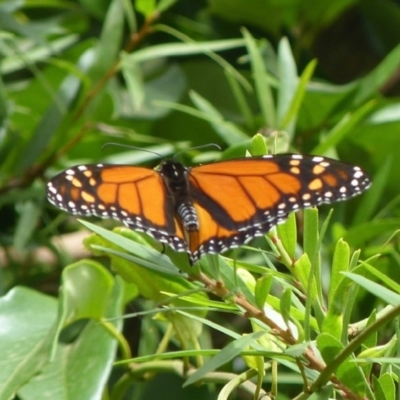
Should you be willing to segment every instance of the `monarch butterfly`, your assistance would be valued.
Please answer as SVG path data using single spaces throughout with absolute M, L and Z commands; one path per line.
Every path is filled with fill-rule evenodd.
M 324 157 L 286 154 L 280 155 L 235 159 L 188 168 L 173 160 L 164 161 L 155 169 L 124 165 L 81 165 L 68 169 L 51 179 L 47 185 L 47 195 L 50 202 L 59 208 L 75 215 L 87 216 L 91 215 L 119 220 L 132 229 L 144 232 L 179 252 L 187 252 L 193 264 L 205 253 L 219 253 L 242 244 L 269 231 L 273 226 L 285 220 L 290 212 L 303 208 L 347 199 L 361 193 L 370 186 L 370 178 L 358 167 Z

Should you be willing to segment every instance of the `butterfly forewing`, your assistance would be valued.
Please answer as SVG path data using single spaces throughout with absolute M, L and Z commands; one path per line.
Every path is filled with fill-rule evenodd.
M 322 157 L 294 155 L 277 155 L 233 160 L 209 164 L 193 168 L 189 178 L 192 188 L 193 197 L 200 210 L 208 210 L 201 213 L 203 221 L 200 230 L 199 242 L 201 243 L 198 253 L 218 253 L 230 248 L 239 246 L 254 237 L 266 233 L 275 225 L 285 220 L 290 213 L 299 209 L 348 199 L 360 193 L 369 187 L 370 181 L 367 175 L 358 167 Z M 218 231 L 217 227 L 225 228 Z
M 119 165 L 83 165 L 71 168 L 59 174 L 49 181 L 47 185 L 47 196 L 50 202 L 59 208 L 75 215 L 86 216 L 92 215 L 104 218 L 112 218 L 120 221 L 131 228 L 149 234 L 161 242 L 169 245 L 179 251 L 187 251 L 187 247 L 183 237 L 183 232 L 174 217 L 173 204 L 169 201 L 166 190 L 159 173 L 152 169 Z

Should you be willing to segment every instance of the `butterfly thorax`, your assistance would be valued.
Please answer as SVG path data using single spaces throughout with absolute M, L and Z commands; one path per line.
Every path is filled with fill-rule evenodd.
M 180 163 L 175 161 L 170 160 L 162 163 L 160 169 L 161 176 L 168 191 L 169 199 L 173 204 L 174 210 L 186 231 L 199 231 L 199 223 L 197 214 L 192 202 L 189 190 L 188 177 L 189 170 Z

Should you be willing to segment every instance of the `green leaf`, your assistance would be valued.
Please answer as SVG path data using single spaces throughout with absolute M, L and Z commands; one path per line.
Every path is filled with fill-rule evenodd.
M 208 120 L 211 124 L 215 131 L 222 140 L 229 145 L 238 144 L 249 137 L 237 127 L 233 123 L 225 121 L 220 113 L 212 104 L 197 93 L 192 91 L 190 94 L 191 99 L 198 109 L 202 111 Z
M 31 238 L 33 233 L 37 227 L 42 211 L 40 206 L 32 201 L 28 201 L 20 202 L 18 209 L 20 216 L 17 223 L 16 230 L 14 238 L 14 245 L 17 251 L 22 252 L 26 247 L 28 242 Z
M 45 46 L 35 46 L 28 49 L 22 53 L 16 54 L 15 56 L 7 57 L 2 62 L 0 66 L 0 73 L 4 75 L 18 71 L 36 63 L 43 62 L 49 59 L 52 55 L 61 53 L 78 42 L 80 36 L 76 34 L 63 36 L 52 41 Z
M 304 251 L 308 256 L 311 262 L 316 268 L 317 280 L 320 275 L 319 266 L 320 262 L 319 255 L 319 224 L 318 209 L 314 208 L 308 208 L 304 210 L 304 232 L 303 245 Z
M 255 343 L 257 339 L 263 336 L 267 332 L 255 332 L 245 336 L 233 341 L 223 349 L 215 356 L 209 361 L 201 367 L 186 380 L 184 387 L 192 384 L 202 379 L 207 373 L 214 371 L 223 365 L 227 363 L 239 355 L 243 351 L 250 347 Z
M 127 85 L 128 92 L 130 95 L 131 101 L 133 105 L 133 109 L 136 111 L 140 111 L 143 106 L 145 95 L 143 76 L 142 71 L 139 64 L 134 62 L 130 58 L 129 62 L 126 62 L 128 55 L 122 52 L 121 59 L 121 71 L 123 75 Z
M 390 172 L 393 167 L 393 157 L 389 154 L 387 158 L 383 164 L 381 164 L 377 172 L 374 174 L 372 187 L 362 196 L 362 200 L 357 208 L 352 221 L 353 225 L 357 225 L 371 220 L 374 212 L 378 209 L 379 200 L 382 196 L 387 185 L 389 180 Z
M 62 275 L 62 288 L 60 300 L 62 307 L 61 311 L 65 317 L 65 324 L 85 318 L 97 320 L 101 320 L 104 316 L 112 294 L 114 285 L 114 280 L 110 273 L 100 264 L 91 260 L 81 260 L 65 268 Z
M 41 371 L 39 375 L 24 386 L 19 392 L 24 399 L 31 400 L 42 398 L 44 393 L 50 398 L 57 399 L 65 398 L 74 399 L 83 398 L 87 399 L 94 398 L 100 398 L 110 374 L 115 357 L 117 342 L 104 327 L 96 321 L 90 321 L 79 334 L 77 339 L 67 344 L 59 344 L 56 349 L 55 358 Z M 122 309 L 122 297 L 121 285 L 116 287 L 109 299 L 106 316 L 111 317 L 119 316 Z M 122 328 L 120 319 L 111 326 Z M 75 305 L 79 309 L 79 304 Z
M 361 268 L 365 268 L 366 270 L 367 271 L 381 281 L 386 286 L 391 289 L 395 292 L 400 293 L 400 284 L 395 281 L 389 276 L 386 273 L 379 270 L 375 267 L 366 262 L 362 262 Z M 352 272 L 357 272 L 353 270 Z M 358 268 L 357 273 L 359 269 Z
M 280 302 L 280 311 L 283 319 L 287 326 L 289 325 L 290 319 L 292 301 L 291 299 L 292 295 L 292 291 L 290 288 L 286 288 L 281 297 Z
M 241 26 L 246 25 L 254 27 L 258 30 L 263 31 L 267 29 L 272 36 L 276 37 L 282 33 L 281 30 L 289 21 L 293 21 L 293 16 L 298 13 L 293 14 L 293 6 L 297 10 L 299 4 L 292 0 L 284 2 L 266 2 L 263 0 L 251 0 L 247 3 L 240 0 L 210 0 L 207 4 L 211 12 L 223 20 L 227 21 L 231 24 L 236 24 Z
M 279 237 L 283 245 L 291 260 L 296 260 L 297 234 L 297 229 L 296 218 L 295 213 L 290 213 L 287 219 L 284 223 L 277 225 L 276 229 Z
M 310 400 L 328 400 L 332 399 L 333 387 L 333 385 L 327 385 L 322 388 L 317 392 L 312 393 L 307 399 Z
M 96 321 L 89 322 L 76 340 L 68 344 L 58 344 L 53 358 L 50 363 L 50 352 L 56 332 L 57 301 L 51 297 L 23 288 L 15 288 L 0 300 L 1 329 L 0 333 L 0 351 L 6 362 L 0 369 L 0 398 L 9 399 L 17 391 L 25 400 L 43 398 L 44 392 L 48 398 L 65 398 L 65 392 L 72 398 L 98 398 L 108 378 L 115 355 L 117 341 Z M 70 302 L 70 310 L 75 307 L 75 311 L 69 313 L 78 317 L 89 315 L 80 308 L 91 299 L 82 300 L 89 288 L 92 294 L 97 290 L 98 294 L 92 301 L 100 300 L 104 287 L 90 288 L 91 282 L 85 281 L 84 289 L 74 288 L 80 292 L 74 295 L 75 303 Z M 120 316 L 122 293 L 119 287 L 115 287 L 112 296 L 108 296 L 108 303 L 104 314 L 108 317 Z M 64 281 L 68 287 L 71 274 L 75 284 L 79 284 L 75 278 L 86 279 L 85 274 L 76 275 L 72 265 Z M 91 277 L 94 276 L 86 269 Z
M 342 298 L 341 294 L 338 292 L 338 288 L 341 283 L 345 278 L 342 274 L 343 271 L 349 271 L 350 253 L 350 249 L 347 243 L 342 240 L 339 240 L 336 245 L 334 253 L 333 258 L 329 291 L 328 299 L 328 303 L 332 304 L 338 296 Z
M 395 46 L 389 54 L 383 59 L 379 65 L 362 79 L 360 80 L 355 98 L 353 100 L 355 104 L 360 104 L 366 101 L 371 98 L 373 94 L 377 92 L 380 88 L 393 74 L 397 69 L 400 62 L 400 45 Z
M 145 246 L 116 233 L 109 231 L 94 224 L 92 224 L 86 221 L 80 220 L 81 223 L 89 229 L 96 233 L 110 242 L 115 245 L 134 255 L 130 257 L 131 260 L 140 264 L 146 267 L 151 268 L 157 271 L 179 276 L 177 268 L 170 262 L 168 257 L 153 249 L 147 246 Z M 120 228 L 120 232 L 129 235 L 131 231 L 125 228 Z M 92 245 L 94 239 L 89 239 L 87 243 L 88 247 Z M 113 254 L 115 254 L 114 250 Z
M 364 352 L 368 352 L 370 348 L 371 349 L 376 348 L 377 344 L 378 336 L 378 332 L 376 331 L 369 335 L 363 343 L 362 348 L 363 350 L 358 354 L 357 358 L 362 360 Z M 370 376 L 373 367 L 373 363 L 360 364 L 365 376 Z M 377 314 L 374 309 L 368 319 L 366 326 L 367 327 L 375 322 L 377 318 Z M 386 351 L 385 353 L 375 354 L 377 356 L 382 356 L 386 355 Z M 393 342 L 392 344 L 391 343 L 393 349 Z M 347 340 L 347 334 L 346 337 Z
M 374 375 L 372 376 L 373 380 L 374 394 L 375 392 L 376 398 L 384 400 L 392 400 L 396 398 L 395 391 L 395 385 L 392 378 L 391 378 L 390 374 L 385 374 L 386 378 L 382 380 L 382 381 L 375 376 Z M 381 383 L 383 383 L 385 387 L 386 388 L 383 387 Z M 389 380 L 387 379 L 389 376 Z
M 265 275 L 257 279 L 255 289 L 255 300 L 257 307 L 261 310 L 263 310 L 268 296 L 273 282 L 273 276 L 271 275 Z
M 117 62 L 121 47 L 124 27 L 124 11 L 123 2 L 116 0 L 112 0 L 109 5 L 100 36 L 95 48 L 95 60 L 88 73 L 94 83 L 96 82 Z
M 277 114 L 278 124 L 277 128 L 286 130 L 291 138 L 294 132 L 293 130 L 295 126 L 295 113 L 290 120 L 285 116 L 288 112 L 293 101 L 297 88 L 299 79 L 298 78 L 297 68 L 290 46 L 290 44 L 287 38 L 282 38 L 279 43 L 278 48 L 278 70 L 280 82 L 278 89 L 277 106 Z M 291 122 L 291 126 L 287 127 L 288 122 Z
M 335 374 L 341 382 L 342 382 L 358 395 L 362 397 L 365 395 L 366 385 L 366 381 L 361 369 L 357 364 L 351 361 L 352 358 L 347 358 L 342 364 L 338 365 L 335 371 Z M 336 357 L 344 348 L 340 341 L 336 339 L 331 335 L 325 333 L 317 336 L 317 342 L 318 348 L 325 362 L 329 364 L 334 361 Z
M 40 371 L 50 359 L 50 352 L 53 338 L 49 334 L 57 315 L 57 301 L 53 298 L 26 288 L 16 287 L 5 296 L 0 298 L 0 314 L 1 318 L 0 341 L 0 352 L 2 356 L 0 363 L 0 399 L 9 399 L 27 382 Z
M 207 53 L 211 51 L 221 51 L 244 46 L 245 43 L 243 39 L 232 39 L 228 40 L 215 41 L 203 42 L 179 43 L 170 43 L 159 45 L 154 45 L 150 47 L 146 47 L 128 55 L 126 62 L 131 62 L 131 60 L 136 63 L 154 59 L 158 59 L 163 57 L 178 56 L 185 56 L 197 54 Z
M 157 11 L 161 13 L 172 7 L 177 1 L 178 0 L 160 0 L 157 6 Z
M 297 117 L 305 95 L 306 94 L 307 86 L 313 74 L 316 67 L 316 61 L 312 60 L 306 67 L 301 76 L 291 102 L 288 107 L 285 114 L 280 122 L 280 129 L 284 129 L 288 132 L 291 139 L 293 139 L 295 122 L 297 121 Z
M 355 126 L 361 123 L 361 122 L 371 110 L 375 107 L 375 101 L 370 101 L 362 106 L 358 109 L 352 113 L 348 113 L 324 136 L 323 141 L 312 150 L 313 154 L 323 155 L 331 149 L 338 145 L 345 137 L 347 135 L 351 133 Z
M 238 108 L 241 113 L 244 120 L 245 120 L 245 124 L 248 129 L 251 130 L 253 129 L 254 125 L 253 117 L 251 108 L 245 95 L 238 79 L 232 73 L 225 69 L 224 73 L 230 86 L 233 96 L 236 102 Z
M 31 133 L 23 150 L 19 152 L 18 162 L 15 168 L 17 173 L 21 173 L 37 161 L 43 154 L 45 149 L 54 135 L 54 133 L 61 125 L 69 107 L 76 98 L 77 93 L 80 89 L 80 81 L 77 77 L 70 75 L 65 78 L 59 86 L 58 92 L 52 94 L 52 101 L 50 105 L 43 114 L 34 129 Z M 65 135 L 62 140 L 65 142 Z
M 9 104 L 7 101 L 7 97 L 6 89 L 4 85 L 3 81 L 0 76 L 0 132 L 2 132 L 6 129 L 7 123 L 9 116 Z M 2 141 L 1 136 L 0 135 L 0 145 Z
M 314 276 L 312 273 L 311 264 L 307 254 L 302 254 L 296 261 L 294 265 L 293 272 L 298 280 L 300 281 L 301 285 L 307 292 L 307 297 L 313 301 L 313 302 L 317 300 L 317 288 Z M 310 276 L 313 276 L 313 280 L 312 278 L 310 282 Z M 311 286 L 309 285 L 311 281 Z
M 261 56 L 260 50 L 253 36 L 243 27 L 242 32 L 244 37 L 251 62 L 257 96 L 263 118 L 264 125 L 271 127 L 276 127 L 276 118 L 273 99 L 272 92 L 269 82 L 269 77 L 265 67 L 264 62 Z
M 268 154 L 268 150 L 266 144 L 264 136 L 258 133 L 254 135 L 251 141 L 251 148 L 250 152 L 252 156 L 262 156 Z
M 366 241 L 376 238 L 383 234 L 387 234 L 389 232 L 396 232 L 400 225 L 400 218 L 388 218 L 381 220 L 373 220 L 351 228 L 343 235 L 343 239 L 347 242 L 353 247 L 359 247 L 363 245 Z
M 123 228 L 115 229 L 121 233 L 120 235 L 97 227 L 95 229 L 100 236 L 93 236 L 85 242 L 104 251 L 110 257 L 113 270 L 120 274 L 123 279 L 137 287 L 141 295 L 156 302 L 168 303 L 177 307 L 188 306 L 188 301 L 179 297 L 185 294 L 194 300 L 204 301 L 207 297 L 199 288 L 187 280 L 182 274 L 178 273 L 176 268 L 170 263 L 167 269 L 162 267 L 161 257 L 160 253 L 134 242 L 123 235 L 130 237 L 132 234 L 130 230 Z M 137 257 L 127 255 L 125 251 L 135 252 L 135 248 L 143 250 L 144 259 Z M 153 261 L 150 260 L 153 258 L 159 260 L 159 264 L 152 265 Z M 92 224 L 85 223 L 86 226 L 93 228 Z M 157 255 L 153 255 L 149 256 L 153 252 Z
M 137 0 L 135 3 L 135 7 L 137 11 L 144 15 L 145 17 L 149 17 L 152 13 L 153 14 L 156 8 L 156 1 L 154 0 Z
M 387 303 L 395 307 L 400 305 L 400 295 L 368 279 L 363 276 L 354 273 L 348 272 L 344 274 L 359 285 L 363 287 L 368 291 L 381 299 Z

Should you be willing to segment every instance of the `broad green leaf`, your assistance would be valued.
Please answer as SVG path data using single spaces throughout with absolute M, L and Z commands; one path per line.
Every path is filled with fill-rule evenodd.
M 100 320 L 105 316 L 107 305 L 109 304 L 115 282 L 110 273 L 100 264 L 91 260 L 81 260 L 65 268 L 62 275 L 62 287 L 60 301 L 62 305 L 61 311 L 65 317 L 65 325 L 80 319 L 89 319 Z
M 96 321 L 90 321 L 80 333 L 78 337 L 70 343 L 58 343 L 54 359 L 34 378 L 18 391 L 25 400 L 43 399 L 56 399 L 101 398 L 103 392 L 108 380 L 115 357 L 117 342 L 104 327 Z M 112 294 L 108 299 L 107 309 L 105 313 L 106 317 L 114 317 L 119 316 L 123 306 L 122 302 L 122 285 L 116 285 Z M 119 330 L 121 326 L 121 320 L 113 323 L 114 329 Z M 79 304 L 74 305 L 79 309 Z
M 125 254 L 121 248 L 123 244 L 130 242 L 129 251 L 133 250 L 135 246 L 141 246 L 136 243 L 124 237 L 111 232 L 107 233 L 100 230 L 98 232 L 104 237 L 96 236 L 91 237 L 86 244 L 96 245 L 96 248 L 104 250 L 106 255 L 110 257 L 113 270 L 120 274 L 123 279 L 136 286 L 142 296 L 158 303 L 167 304 L 171 307 L 186 307 L 190 306 L 190 302 L 180 296 L 192 298 L 194 303 L 198 299 L 201 305 L 208 297 L 196 286 L 183 277 L 181 274 L 173 273 L 164 269 L 159 268 L 145 268 L 146 265 L 150 267 L 152 263 L 142 259 Z M 200 326 L 189 319 L 178 316 L 173 313 L 167 313 L 162 315 L 175 326 L 176 335 L 178 335 L 181 341 L 186 343 L 189 341 L 197 347 L 196 338 L 200 331 Z M 206 315 L 206 310 L 196 310 L 194 312 L 200 315 Z M 129 230 L 123 229 L 119 231 L 126 234 L 129 238 L 131 234 Z M 111 239 L 110 243 L 107 239 Z M 158 253 L 158 257 L 162 256 Z
M 9 291 L 7 295 L 0 298 L 0 352 L 2 356 L 0 362 L 0 399 L 9 399 L 27 382 L 40 372 L 43 366 L 50 361 L 50 353 L 55 330 L 51 335 L 51 330 L 57 315 L 57 302 L 54 298 L 39 293 L 27 288 L 17 287 Z

